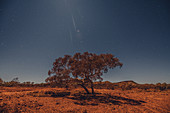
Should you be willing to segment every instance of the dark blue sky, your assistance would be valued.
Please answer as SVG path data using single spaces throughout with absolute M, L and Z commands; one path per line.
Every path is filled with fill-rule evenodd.
M 103 53 L 111 53 L 118 57 L 124 65 L 121 69 L 117 68 L 109 71 L 108 73 L 103 75 L 104 79 L 114 82 L 126 80 L 133 80 L 140 83 L 150 83 L 165 82 L 170 83 L 170 36 L 170 0 L 0 0 L 0 76 L 3 80 L 8 81 L 12 80 L 15 77 L 19 77 L 20 82 L 26 81 L 43 82 L 48 76 L 47 74 L 48 70 L 52 68 L 52 64 L 55 59 L 66 54 L 72 55 L 77 52 L 84 52 L 86 51 L 98 54 Z

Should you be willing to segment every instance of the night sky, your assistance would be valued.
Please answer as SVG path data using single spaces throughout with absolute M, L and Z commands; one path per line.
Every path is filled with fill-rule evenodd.
M 52 68 L 52 64 L 56 58 L 64 56 L 66 54 L 72 55 L 78 52 L 82 53 L 86 51 L 98 54 L 105 53 L 109 53 L 113 54 L 120 59 L 120 61 L 124 64 L 122 68 L 116 68 L 103 75 L 104 79 L 113 82 L 117 82 L 127 80 L 133 80 L 139 83 L 152 83 L 165 82 L 170 83 L 170 4 L 170 0 L 0 0 L 0 76 L 3 80 L 10 81 L 15 77 L 19 77 L 19 82 L 30 81 L 38 83 L 43 82 L 48 76 L 47 71 Z

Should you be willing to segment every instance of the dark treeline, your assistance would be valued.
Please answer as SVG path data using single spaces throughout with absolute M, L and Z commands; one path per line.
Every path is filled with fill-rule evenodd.
M 28 81 L 26 82 L 22 82 L 24 83 L 19 82 L 19 78 L 17 76 L 15 79 L 14 77 L 11 81 L 7 81 L 9 82 L 3 81 L 0 77 L 0 86 L 9 87 L 42 87 L 51 86 L 47 83 L 38 83 L 40 84 L 36 83 L 36 84 L 33 82 Z
M 112 89 L 110 90 L 118 89 L 123 90 L 140 89 L 146 91 L 151 91 L 149 90 L 156 91 L 160 91 L 169 90 L 170 88 L 170 84 L 164 83 L 148 84 L 139 84 L 133 81 L 126 81 L 115 83 L 113 83 L 108 81 L 104 81 L 106 82 L 95 82 L 94 84 L 94 88 L 97 89 Z M 18 79 L 19 78 L 15 78 L 11 81 L 7 82 L 3 81 L 0 77 L 0 86 L 3 87 L 52 87 L 71 89 L 75 88 L 79 88 L 80 86 L 77 85 L 72 83 L 71 81 L 66 83 L 65 82 L 61 83 L 61 82 L 59 83 L 55 82 L 57 83 L 52 82 L 54 83 L 38 83 L 40 84 L 36 83 L 36 84 L 33 82 L 29 82 L 31 81 L 20 83 Z M 90 85 L 87 84 L 87 87 L 90 88 Z

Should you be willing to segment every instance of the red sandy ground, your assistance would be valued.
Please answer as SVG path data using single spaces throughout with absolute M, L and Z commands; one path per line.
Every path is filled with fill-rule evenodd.
M 132 89 L 134 90 L 128 90 L 124 91 L 120 90 L 96 89 L 95 90 L 96 94 L 97 93 L 95 97 L 91 95 L 85 96 L 87 95 L 83 93 L 83 89 L 77 89 L 67 90 L 63 88 L 23 88 L 13 87 L 9 88 L 5 87 L 0 87 L 0 112 L 8 113 L 18 113 L 16 112 L 32 113 L 36 112 L 41 113 L 170 113 L 170 90 L 166 91 L 158 91 L 156 92 L 152 91 L 148 92 Z M 69 92 L 70 94 L 71 95 L 57 96 L 52 96 L 44 92 L 51 92 L 60 92 L 61 94 L 64 92 Z

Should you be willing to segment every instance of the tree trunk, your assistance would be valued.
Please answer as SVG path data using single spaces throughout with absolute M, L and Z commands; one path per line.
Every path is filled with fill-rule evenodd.
M 94 89 L 93 82 L 91 80 L 91 86 L 92 94 L 94 95 L 95 94 Z
M 88 95 L 89 94 L 90 94 L 88 90 L 83 84 L 79 84 L 80 86 L 84 88 Z

